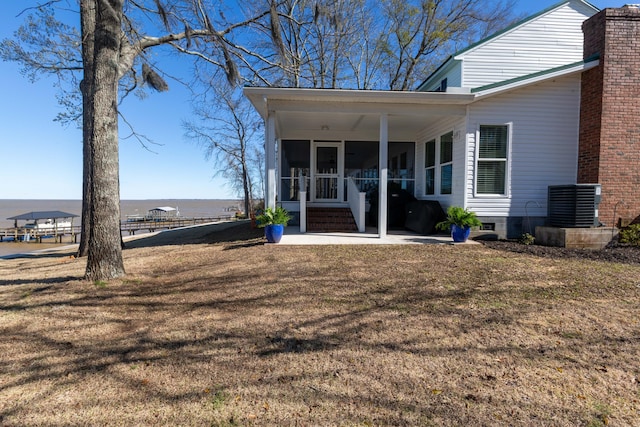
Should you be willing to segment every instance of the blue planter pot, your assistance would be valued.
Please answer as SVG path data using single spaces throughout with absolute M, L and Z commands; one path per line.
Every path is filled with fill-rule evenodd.
M 279 243 L 283 235 L 284 229 L 284 224 L 274 224 L 265 226 L 265 236 L 268 243 Z
M 461 242 L 466 242 L 470 234 L 470 227 L 461 227 L 454 224 L 455 225 L 451 225 L 451 236 L 454 242 L 463 243 Z

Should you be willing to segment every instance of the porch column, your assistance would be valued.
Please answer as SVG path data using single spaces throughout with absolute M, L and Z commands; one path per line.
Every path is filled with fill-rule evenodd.
M 275 209 L 276 205 L 276 151 L 275 118 L 274 111 L 269 111 L 268 116 L 265 122 L 265 175 L 265 208 L 270 208 Z
M 380 119 L 379 155 L 379 196 L 378 217 L 379 238 L 381 239 L 387 236 L 387 187 L 388 165 L 388 114 L 381 114 Z

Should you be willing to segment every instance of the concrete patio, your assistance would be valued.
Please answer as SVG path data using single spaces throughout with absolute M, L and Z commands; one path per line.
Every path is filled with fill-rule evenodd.
M 465 243 L 453 243 L 451 237 L 443 234 L 435 235 L 421 235 L 413 233 L 409 231 L 397 230 L 392 230 L 385 237 L 380 238 L 377 232 L 373 229 L 368 230 L 364 233 L 300 233 L 297 226 L 286 227 L 280 245 L 366 245 L 370 244 L 379 245 L 416 244 L 446 244 L 450 245 L 471 244 L 480 244 L 470 239 Z

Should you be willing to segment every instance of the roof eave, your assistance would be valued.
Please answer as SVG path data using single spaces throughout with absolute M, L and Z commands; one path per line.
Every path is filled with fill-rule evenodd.
M 476 95 L 470 94 L 455 94 L 443 92 L 386 91 L 333 89 L 311 89 L 289 88 L 255 87 L 244 87 L 244 94 L 251 102 L 263 118 L 267 118 L 269 101 L 309 101 L 326 103 L 378 104 L 382 106 L 392 104 L 409 106 L 413 104 L 426 105 L 465 105 L 474 101 Z
M 599 65 L 599 58 L 588 59 L 588 60 L 570 64 L 541 72 L 536 73 L 501 82 L 472 89 L 472 93 L 476 94 L 476 99 L 481 99 L 541 82 L 547 80 L 585 71 Z

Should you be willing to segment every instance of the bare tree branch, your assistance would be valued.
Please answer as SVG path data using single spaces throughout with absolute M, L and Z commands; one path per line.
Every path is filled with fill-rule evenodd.
M 123 123 L 126 124 L 130 132 L 128 135 L 119 137 L 123 140 L 131 139 L 132 138 L 138 141 L 141 146 L 146 150 L 157 155 L 158 153 L 150 149 L 149 145 L 163 146 L 164 144 L 157 143 L 145 135 L 139 133 L 135 131 L 135 127 L 130 123 L 124 115 L 118 112 L 118 114 Z

